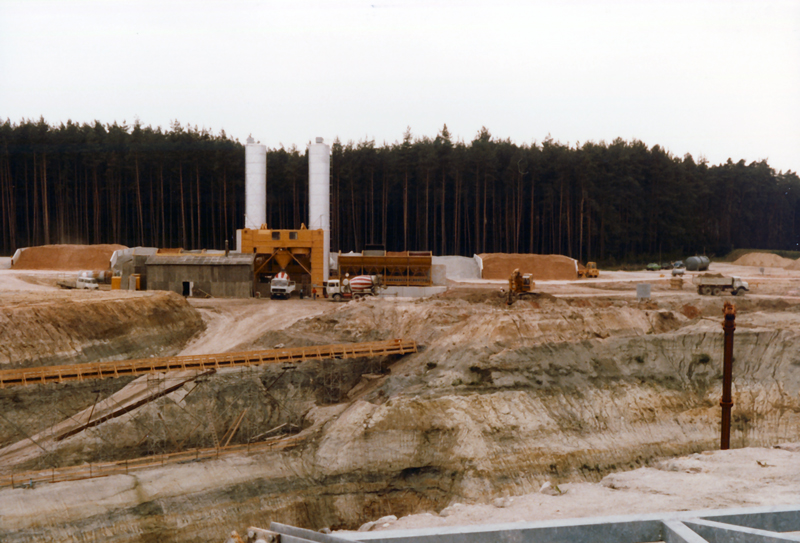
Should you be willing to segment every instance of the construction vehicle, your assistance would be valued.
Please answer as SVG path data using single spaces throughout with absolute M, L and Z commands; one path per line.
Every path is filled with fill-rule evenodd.
M 507 305 L 512 305 L 516 299 L 521 299 L 532 296 L 535 285 L 531 274 L 521 274 L 519 269 L 515 269 L 509 277 L 509 288 L 506 301 Z
M 577 274 L 579 279 L 586 278 L 599 278 L 599 272 L 596 265 L 596 262 L 588 262 L 585 268 L 578 270 Z
M 97 278 L 81 276 L 76 279 L 75 288 L 80 289 L 84 289 L 95 290 L 99 289 L 99 283 Z
M 272 299 L 279 298 L 288 299 L 294 291 L 296 287 L 296 283 L 294 281 L 290 281 L 289 276 L 285 271 L 281 271 L 274 276 L 270 282 L 270 296 Z
M 747 282 L 743 281 L 738 277 L 727 277 L 720 275 L 703 274 L 696 276 L 692 279 L 693 284 L 697 285 L 698 293 L 702 295 L 717 295 L 724 291 L 730 291 L 734 295 L 739 295 L 749 290 L 749 286 Z
M 344 299 L 360 298 L 366 296 L 374 296 L 379 294 L 381 289 L 385 288 L 383 284 L 382 275 L 361 275 L 350 278 L 349 274 L 345 274 L 345 277 L 341 279 L 332 279 L 328 281 L 325 292 L 327 297 L 331 298 L 335 301 L 340 301 Z

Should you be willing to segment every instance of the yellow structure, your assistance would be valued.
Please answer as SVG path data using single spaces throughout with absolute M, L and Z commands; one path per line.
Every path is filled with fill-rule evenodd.
M 577 273 L 578 279 L 585 278 L 595 278 L 599 277 L 599 272 L 595 262 L 588 262 L 586 267 L 583 269 L 579 269 Z
M 338 254 L 338 272 L 341 279 L 348 272 L 351 277 L 359 275 L 382 275 L 383 284 L 387 286 L 418 286 L 423 287 L 432 285 L 431 269 L 432 265 L 432 252 L 403 252 L 378 255 L 352 255 Z
M 284 270 L 298 286 L 307 285 L 308 290 L 315 287 L 318 293 L 322 291 L 324 279 L 324 234 L 322 229 L 310 230 L 303 224 L 299 230 L 273 230 L 264 225 L 259 229 L 242 229 L 237 231 L 237 247 L 242 254 L 256 254 L 253 271 L 255 292 L 262 296 L 269 295 L 269 282 L 274 275 Z

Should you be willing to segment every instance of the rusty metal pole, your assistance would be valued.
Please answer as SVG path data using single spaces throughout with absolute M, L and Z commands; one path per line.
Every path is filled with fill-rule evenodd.
M 726 450 L 730 448 L 730 442 L 731 411 L 733 406 L 732 395 L 732 363 L 733 341 L 735 326 L 736 309 L 731 303 L 725 302 L 723 310 L 724 318 L 723 324 L 724 338 L 723 377 L 723 384 L 722 397 L 720 403 L 722 411 L 720 450 Z

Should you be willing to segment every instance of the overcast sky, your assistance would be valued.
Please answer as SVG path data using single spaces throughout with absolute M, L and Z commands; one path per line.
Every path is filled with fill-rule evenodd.
M 470 142 L 483 125 L 495 136 L 523 144 L 551 137 L 564 143 L 641 139 L 649 146 L 660 144 L 678 157 L 688 153 L 712 162 L 767 159 L 776 170 L 800 170 L 800 1 L 503 1 L 388 0 L 268 1 L 172 1 L 0 0 L 0 119 L 44 118 L 49 122 L 129 122 L 168 128 L 172 120 L 227 134 L 243 142 L 249 134 L 269 146 L 304 146 L 316 136 L 392 143 L 401 139 L 407 125 L 415 136 L 435 136 L 445 122 L 455 138 Z

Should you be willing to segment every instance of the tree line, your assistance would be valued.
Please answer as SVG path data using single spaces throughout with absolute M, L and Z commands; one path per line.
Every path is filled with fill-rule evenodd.
M 608 263 L 695 254 L 723 254 L 735 248 L 797 249 L 799 229 L 800 179 L 795 172 L 776 172 L 766 161 L 711 164 L 688 155 L 676 157 L 658 145 L 650 147 L 638 140 L 565 145 L 548 137 L 541 143 L 520 145 L 494 137 L 483 127 L 471 142 L 454 141 L 445 125 L 435 137 L 414 137 L 409 128 L 400 141 L 390 144 L 333 141 L 331 152 L 331 250 L 360 251 L 367 244 L 383 244 L 389 251 L 430 250 L 436 255 L 493 252 L 553 253 Z M 57 243 L 112 243 L 193 249 L 222 248 L 244 224 L 244 146 L 229 137 L 174 122 L 168 130 L 135 124 L 68 123 L 52 126 L 42 120 L 0 123 L 0 220 L 2 252 L 9 255 L 18 247 Z M 267 150 L 267 222 L 271 228 L 298 228 L 308 216 L 308 150 L 284 147 Z

